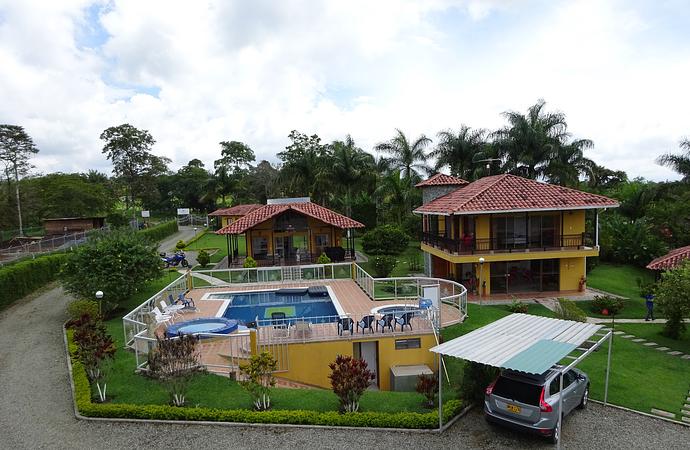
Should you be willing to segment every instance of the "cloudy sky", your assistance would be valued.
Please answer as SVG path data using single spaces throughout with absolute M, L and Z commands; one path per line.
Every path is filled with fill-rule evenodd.
M 572 134 L 595 141 L 587 156 L 604 165 L 655 180 L 679 178 L 653 161 L 658 154 L 678 150 L 678 140 L 690 134 L 690 4 L 686 1 L 590 1 L 428 0 L 413 2 L 389 0 L 365 1 L 219 0 L 172 1 L 0 0 L 0 123 L 23 124 L 42 150 L 34 162 L 38 171 L 110 171 L 99 136 L 103 129 L 126 122 L 150 131 L 157 141 L 153 152 L 172 158 L 174 169 L 196 157 L 210 165 L 218 157 L 220 140 L 240 140 L 250 145 L 260 159 L 276 160 L 275 154 L 287 146 L 290 129 L 319 134 L 325 141 L 343 138 L 348 132 L 365 151 L 391 137 L 396 126 L 412 137 L 424 133 L 432 137 L 441 129 L 468 126 L 491 129 L 504 125 L 500 112 L 525 109 L 542 97 L 550 108 L 565 111 Z

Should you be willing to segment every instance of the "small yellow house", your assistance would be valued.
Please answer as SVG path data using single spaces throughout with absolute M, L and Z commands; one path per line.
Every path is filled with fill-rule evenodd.
M 599 255 L 598 232 L 598 210 L 620 206 L 615 200 L 602 196 L 507 174 L 483 178 L 471 183 L 446 175 L 433 177 L 417 186 L 423 190 L 423 205 L 414 211 L 423 217 L 421 247 L 425 257 L 426 275 L 451 279 L 462 282 L 470 292 L 485 295 L 548 291 L 553 292 L 579 291 L 585 287 L 586 258 Z M 586 211 L 593 211 L 594 237 L 586 233 Z
M 218 217 L 220 221 L 219 225 L 221 228 L 225 227 L 231 223 L 236 221 L 253 211 L 264 206 L 259 204 L 241 204 L 226 208 L 218 209 L 207 215 L 213 217 Z
M 309 198 L 289 198 L 285 199 L 269 199 L 267 205 L 262 206 L 217 231 L 217 234 L 228 235 L 232 241 L 229 254 L 233 256 L 232 263 L 238 264 L 242 262 L 238 251 L 237 236 L 245 234 L 246 250 L 245 257 L 250 256 L 261 265 L 270 265 L 274 266 L 312 263 L 322 254 L 326 254 L 334 262 L 342 261 L 346 259 L 354 259 L 354 236 L 350 229 L 365 227 L 361 223 L 317 204 L 311 202 Z

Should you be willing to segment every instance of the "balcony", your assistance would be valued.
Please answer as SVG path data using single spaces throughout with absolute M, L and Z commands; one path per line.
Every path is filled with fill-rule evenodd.
M 592 241 L 586 233 L 567 235 L 559 235 L 539 236 L 535 239 L 523 237 L 517 237 L 505 239 L 493 238 L 485 238 L 479 239 L 475 238 L 455 239 L 424 232 L 420 237 L 421 242 L 451 254 L 464 255 L 495 253 L 520 253 L 536 251 L 579 250 L 593 247 Z

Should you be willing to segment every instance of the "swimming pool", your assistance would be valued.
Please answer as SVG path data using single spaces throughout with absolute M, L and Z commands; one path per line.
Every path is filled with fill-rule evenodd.
M 221 292 L 208 294 L 207 299 L 221 299 L 227 301 L 227 306 L 221 317 L 239 321 L 242 325 L 254 323 L 256 319 L 263 320 L 271 320 L 274 314 L 279 315 L 284 314 L 285 319 L 288 323 L 301 318 L 309 319 L 313 323 L 320 323 L 336 321 L 338 315 L 343 314 L 341 309 L 331 289 L 324 286 L 315 286 L 310 288 L 298 288 L 245 292 Z

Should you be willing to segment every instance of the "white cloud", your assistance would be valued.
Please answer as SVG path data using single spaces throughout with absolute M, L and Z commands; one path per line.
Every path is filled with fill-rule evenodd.
M 150 130 L 157 140 L 156 153 L 173 158 L 176 167 L 196 157 L 209 164 L 218 157 L 220 140 L 245 140 L 261 158 L 275 159 L 275 154 L 284 148 L 290 129 L 319 134 L 325 141 L 351 134 L 365 150 L 390 137 L 397 126 L 413 137 L 422 132 L 432 137 L 437 131 L 465 123 L 474 127 L 495 128 L 504 124 L 499 113 L 507 109 L 523 110 L 543 96 L 551 107 L 565 111 L 574 134 L 595 140 L 596 147 L 589 156 L 608 166 L 655 179 L 678 178 L 652 161 L 660 153 L 677 149 L 677 140 L 688 132 L 687 110 L 690 94 L 685 86 L 690 70 L 688 42 L 678 39 L 673 48 L 649 40 L 666 26 L 664 16 L 649 18 L 649 12 L 627 3 L 590 1 L 534 4 L 505 1 L 335 1 L 231 2 L 208 0 L 195 2 L 115 0 L 101 5 L 100 24 L 104 45 L 93 48 L 79 41 L 84 29 L 100 31 L 88 16 L 89 2 L 0 2 L 0 122 L 24 124 L 42 150 L 35 163 L 41 171 L 107 169 L 98 136 L 104 128 L 126 122 Z

